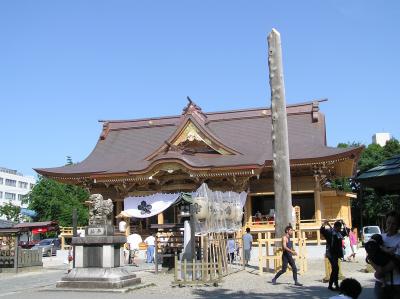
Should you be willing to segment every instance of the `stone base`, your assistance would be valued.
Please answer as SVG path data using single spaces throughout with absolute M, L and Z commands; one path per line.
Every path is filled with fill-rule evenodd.
M 59 288 L 66 288 L 89 289 L 116 289 L 136 285 L 141 283 L 141 279 L 134 274 L 130 273 L 122 268 L 74 268 L 71 272 L 62 278 L 62 280 L 57 282 L 56 287 Z

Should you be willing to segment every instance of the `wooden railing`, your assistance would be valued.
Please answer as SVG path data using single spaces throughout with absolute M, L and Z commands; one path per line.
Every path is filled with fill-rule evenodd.
M 300 224 L 301 238 L 304 239 L 307 244 L 312 244 L 314 243 L 319 245 L 325 243 L 325 240 L 321 240 L 320 230 L 321 224 L 326 220 L 333 226 L 333 223 L 337 221 L 341 221 L 342 219 L 321 219 L 320 221 L 313 219 L 300 219 Z M 253 222 L 246 222 L 245 228 L 250 227 L 253 232 L 275 232 L 275 221 L 263 221 Z
M 71 236 L 72 238 L 73 232 L 73 227 L 60 227 L 60 235 L 69 236 Z M 78 230 L 83 230 L 86 228 L 84 227 L 77 227 Z

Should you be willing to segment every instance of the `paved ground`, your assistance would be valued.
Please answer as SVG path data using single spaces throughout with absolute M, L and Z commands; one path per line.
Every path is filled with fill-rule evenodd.
M 54 289 L 55 284 L 65 273 L 65 266 L 60 258 L 44 258 L 44 270 L 15 274 L 0 273 L 0 298 L 26 298 L 33 299 L 38 298 L 42 299 L 53 298 L 61 299 L 66 298 L 70 299 L 79 298 L 89 299 L 94 298 L 98 299 L 114 297 L 119 298 L 149 298 L 153 299 L 164 298 L 208 298 L 292 298 L 328 298 L 334 294 L 327 289 L 327 284 L 322 282 L 324 275 L 324 265 L 322 257 L 323 247 L 313 247 L 309 252 L 310 257 L 307 273 L 299 277 L 304 286 L 300 287 L 293 286 L 291 272 L 283 276 L 278 280 L 278 285 L 274 286 L 270 284 L 273 274 L 267 273 L 259 276 L 255 261 L 245 270 L 227 276 L 218 287 L 209 286 L 195 287 L 171 287 L 173 275 L 164 273 L 155 275 L 153 269 L 149 265 L 142 263 L 140 267 L 125 266 L 128 270 L 136 272 L 144 283 L 154 285 L 124 294 L 65 292 L 46 291 L 46 289 Z M 343 274 L 347 277 L 353 277 L 360 281 L 364 288 L 361 299 L 372 298 L 373 274 L 361 272 L 365 268 L 364 255 L 361 251 L 356 262 L 342 263 Z

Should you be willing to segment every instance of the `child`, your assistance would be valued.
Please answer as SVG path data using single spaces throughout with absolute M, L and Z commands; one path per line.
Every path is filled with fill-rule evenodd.
M 352 278 L 346 278 L 341 282 L 340 287 L 340 295 L 333 296 L 328 299 L 357 299 L 361 293 L 362 292 L 362 288 L 359 282 L 356 280 Z

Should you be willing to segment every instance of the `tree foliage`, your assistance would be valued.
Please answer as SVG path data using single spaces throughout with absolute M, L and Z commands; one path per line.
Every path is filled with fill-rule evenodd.
M 40 176 L 37 183 L 27 197 L 25 201 L 28 205 L 28 207 L 38 213 L 36 221 L 45 221 L 56 220 L 62 226 L 72 226 L 72 212 L 75 207 L 77 209 L 78 221 L 78 225 L 86 225 L 88 220 L 88 208 L 86 207 L 84 202 L 88 199 L 89 193 L 81 187 L 60 183 L 54 180 Z
M 379 219 L 389 211 L 392 210 L 396 210 L 400 208 L 400 200 L 399 195 L 387 194 L 377 194 L 374 190 L 369 188 L 363 189 L 361 203 L 360 185 L 352 179 L 341 178 L 336 180 L 332 183 L 332 187 L 340 190 L 358 192 L 359 194 L 358 198 L 352 201 L 353 214 L 357 220 L 357 216 L 362 209 L 363 213 L 362 216 L 366 224 L 379 224 Z M 369 144 L 362 153 L 358 162 L 357 171 L 360 173 L 375 167 L 384 161 L 400 153 L 400 142 L 396 139 L 390 139 L 383 147 L 378 144 Z M 353 142 L 354 143 L 341 143 L 337 146 L 343 148 L 361 144 Z
M 0 206 L 0 214 L 1 216 L 5 216 L 7 220 L 17 222 L 19 221 L 20 207 L 12 204 L 11 202 L 8 202 Z

